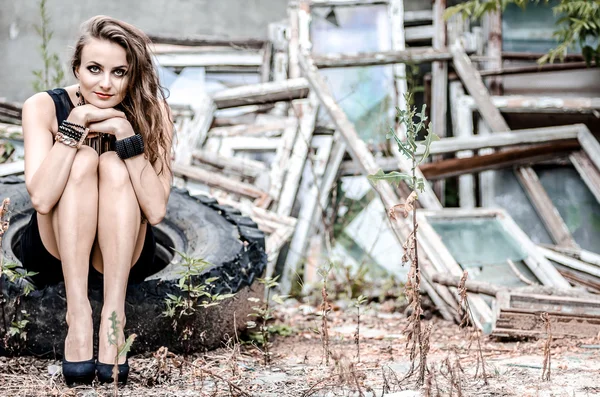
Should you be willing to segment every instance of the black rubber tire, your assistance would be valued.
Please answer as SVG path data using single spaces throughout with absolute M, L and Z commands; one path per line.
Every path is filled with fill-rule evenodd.
M 239 215 L 239 211 L 227 206 L 220 206 L 212 197 L 193 198 L 186 191 L 172 189 L 165 219 L 153 228 L 159 245 L 156 258 L 168 264 L 159 272 L 146 278 L 142 283 L 129 285 L 126 300 L 126 335 L 135 333 L 137 338 L 132 348 L 132 354 L 156 350 L 161 346 L 167 346 L 171 351 L 182 352 L 201 351 L 218 347 L 235 333 L 234 323 L 238 331 L 244 328 L 247 316 L 255 305 L 247 297 L 262 298 L 264 287 L 255 282 L 256 277 L 260 277 L 266 268 L 265 237 L 252 220 Z M 26 326 L 27 338 L 23 340 L 17 337 L 10 338 L 8 348 L 0 345 L 0 355 L 27 354 L 61 356 L 66 335 L 66 302 L 63 282 L 33 291 L 27 296 L 22 296 L 26 280 L 18 284 L 10 282 L 3 274 L 2 291 L 5 301 L 3 315 L 9 324 L 16 310 L 19 318 L 21 309 L 27 311 L 29 322 Z M 205 308 L 198 307 L 193 315 L 181 318 L 174 324 L 173 319 L 161 315 L 166 307 L 165 301 L 167 294 L 181 295 L 177 283 L 182 267 L 181 258 L 166 247 L 172 247 L 191 256 L 204 259 L 213 264 L 207 271 L 192 280 L 197 284 L 210 277 L 218 277 L 210 293 L 217 294 L 234 293 L 234 297 L 221 301 L 218 305 Z M 33 211 L 22 177 L 0 178 L 0 200 L 10 196 L 11 224 L 2 242 L 6 260 L 19 263 L 19 235 Z M 94 324 L 97 331 L 102 303 L 102 289 L 90 288 L 89 295 L 94 315 Z M 180 333 L 187 326 L 193 331 L 186 341 Z M 4 322 L 0 320 L 0 327 L 5 335 Z

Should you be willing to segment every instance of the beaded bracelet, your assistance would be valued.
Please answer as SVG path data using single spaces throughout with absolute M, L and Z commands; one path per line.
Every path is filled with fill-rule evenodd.
M 55 140 L 64 144 L 70 147 L 73 147 L 79 149 L 89 133 L 89 129 L 77 124 L 69 122 L 66 120 L 64 120 L 59 127 L 56 135 L 55 136 Z
M 124 160 L 144 153 L 144 143 L 141 134 L 137 134 L 120 140 L 115 141 L 115 150 L 117 154 L 120 158 Z

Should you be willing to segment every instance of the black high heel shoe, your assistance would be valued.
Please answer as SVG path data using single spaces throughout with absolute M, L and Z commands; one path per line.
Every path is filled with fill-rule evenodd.
M 62 363 L 62 371 L 66 384 L 70 387 L 79 384 L 92 384 L 95 377 L 96 361 L 94 358 L 84 361 L 71 362 L 63 358 Z
M 113 373 L 114 364 L 107 364 L 96 361 L 96 370 L 99 382 L 102 383 L 110 383 L 114 382 Z M 127 358 L 124 364 L 118 364 L 118 383 L 122 384 L 126 384 L 128 379 L 129 367 L 128 360 Z

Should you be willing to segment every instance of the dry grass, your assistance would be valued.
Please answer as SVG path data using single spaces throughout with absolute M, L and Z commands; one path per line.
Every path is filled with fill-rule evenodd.
M 269 366 L 264 366 L 263 353 L 250 346 L 235 344 L 235 337 L 229 345 L 215 351 L 185 357 L 162 348 L 152 353 L 130 357 L 131 372 L 128 386 L 118 388 L 120 396 L 308 396 L 367 396 L 398 392 L 402 390 L 419 390 L 428 396 L 531 396 L 544 395 L 593 396 L 600 392 L 589 380 L 596 379 L 600 366 L 600 357 L 591 350 L 586 350 L 581 344 L 598 344 L 597 340 L 579 341 L 572 339 L 552 339 L 552 382 L 542 381 L 539 376 L 546 340 L 500 342 L 481 336 L 481 351 L 490 369 L 486 386 L 476 376 L 478 362 L 462 329 L 457 325 L 436 318 L 422 321 L 423 328 L 431 331 L 427 362 L 426 379 L 422 388 L 417 383 L 415 377 L 407 378 L 410 367 L 410 354 L 405 349 L 406 336 L 400 333 L 409 321 L 401 313 L 389 313 L 387 305 L 372 304 L 361 315 L 361 363 L 357 362 L 353 354 L 356 319 L 341 302 L 330 302 L 329 327 L 331 357 L 330 365 L 324 365 L 322 340 L 314 331 L 314 322 L 320 320 L 319 308 L 288 304 L 277 309 L 275 324 L 287 324 L 295 329 L 294 336 L 274 338 L 272 349 L 273 360 Z M 60 366 L 60 362 L 29 357 L 8 358 L 0 357 L 0 396 L 111 396 L 111 386 L 82 387 L 68 390 L 59 374 L 49 375 L 48 365 Z

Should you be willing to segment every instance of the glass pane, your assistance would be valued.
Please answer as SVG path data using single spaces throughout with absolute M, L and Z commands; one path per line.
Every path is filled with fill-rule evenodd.
M 334 97 L 355 126 L 360 137 L 368 142 L 376 143 L 385 142 L 385 132 L 391 124 L 393 109 L 392 95 L 394 91 L 392 66 L 363 67 L 324 69 L 320 71 L 327 82 Z M 311 31 L 312 50 L 313 54 L 321 54 L 347 52 L 370 52 L 390 50 L 391 46 L 387 6 L 371 6 L 326 8 L 313 9 Z M 320 122 L 326 121 L 328 117 L 322 108 L 319 113 Z
M 556 26 L 555 24 L 559 16 L 555 16 L 552 11 L 552 7 L 559 3 L 557 0 L 551 0 L 547 3 L 543 2 L 536 4 L 530 1 L 525 10 L 514 4 L 509 4 L 502 14 L 502 29 L 503 51 L 528 52 L 547 52 L 556 46 L 556 41 L 552 35 Z
M 504 209 L 512 218 L 517 224 L 529 237 L 535 243 L 540 244 L 554 244 L 545 227 L 517 179 L 512 169 L 503 169 L 494 171 L 495 175 L 494 182 L 495 195 L 494 204 Z
M 576 242 L 584 249 L 600 253 L 600 205 L 579 175 L 573 167 L 534 167 L 543 186 L 563 219 Z
M 429 218 L 428 220 L 456 261 L 463 269 L 468 270 L 471 279 L 484 281 L 500 285 L 511 286 L 525 285 L 517 276 L 508 263 L 508 259 L 512 260 L 519 272 L 532 281 L 538 281 L 523 261 L 528 255 L 514 239 L 507 233 L 498 220 L 494 218 L 444 219 Z

